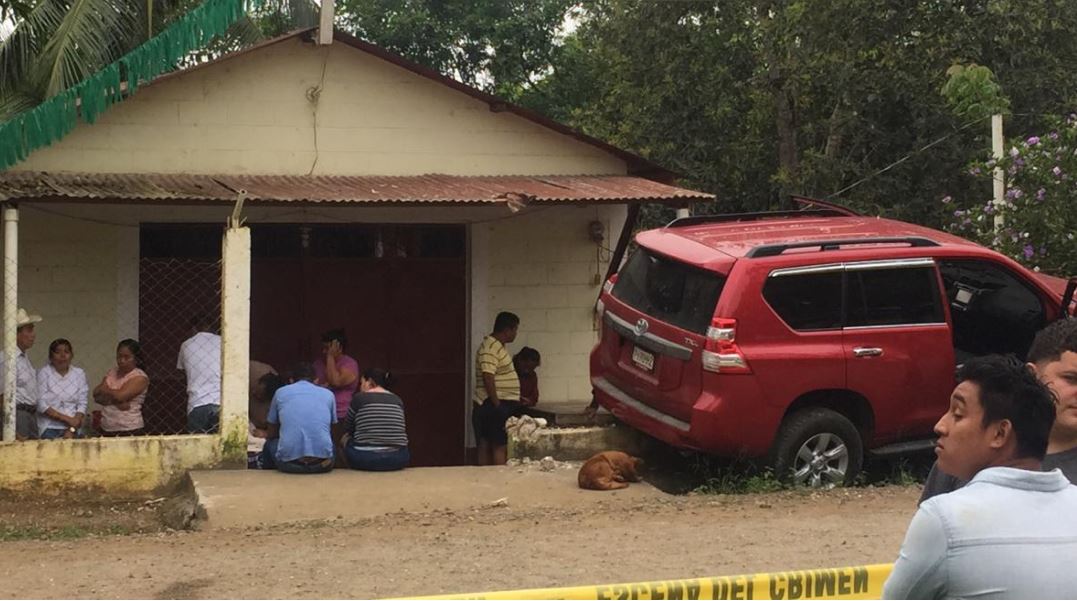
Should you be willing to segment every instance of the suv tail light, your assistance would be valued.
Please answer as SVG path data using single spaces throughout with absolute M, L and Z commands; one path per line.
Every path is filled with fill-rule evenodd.
M 705 347 L 702 353 L 702 360 L 703 368 L 713 372 L 733 374 L 751 374 L 751 369 L 745 357 L 736 343 L 736 319 L 714 318 L 711 325 L 707 331 Z
M 603 292 L 608 294 L 611 293 L 613 288 L 616 283 L 618 278 L 618 274 L 614 273 L 609 277 L 603 285 Z
M 602 290 L 604 294 L 611 294 L 613 288 L 617 280 L 618 275 L 614 272 L 603 285 Z M 604 316 L 605 306 L 601 298 L 597 301 L 595 309 L 598 317 L 600 319 Z

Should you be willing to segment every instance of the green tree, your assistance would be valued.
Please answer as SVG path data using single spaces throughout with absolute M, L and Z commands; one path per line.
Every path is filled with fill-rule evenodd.
M 113 62 L 165 28 L 173 20 L 199 4 L 201 0 L 24 0 L 10 6 L 9 14 L 16 19 L 15 29 L 0 44 L 0 121 L 32 107 L 43 100 L 75 84 Z M 233 25 L 226 36 L 211 47 L 194 54 L 212 56 L 237 49 L 292 28 L 297 24 L 314 22 L 312 5 L 306 0 L 269 0 L 261 4 L 252 16 Z
M 359 37 L 474 86 L 514 99 L 543 76 L 549 67 L 567 11 L 575 4 L 574 0 L 344 0 L 339 8 L 339 27 Z

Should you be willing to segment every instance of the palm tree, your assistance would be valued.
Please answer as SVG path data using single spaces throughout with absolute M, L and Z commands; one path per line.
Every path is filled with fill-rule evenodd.
M 14 19 L 16 24 L 13 32 L 0 42 L 0 123 L 77 83 L 115 61 L 158 33 L 174 20 L 199 4 L 202 0 L 16 0 L 3 10 L 0 19 Z M 258 7 L 234 25 L 209 48 L 198 51 L 201 56 L 214 56 L 238 49 L 293 28 L 313 24 L 317 18 L 311 0 L 256 0 Z

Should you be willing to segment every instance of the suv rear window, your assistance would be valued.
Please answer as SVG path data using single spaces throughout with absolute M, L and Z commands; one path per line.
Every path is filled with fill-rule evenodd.
M 807 273 L 768 278 L 763 290 L 764 298 L 780 317 L 792 328 L 799 331 L 838 329 L 842 328 L 842 282 L 843 274 L 840 270 L 818 273 Z
M 697 268 L 650 252 L 641 248 L 634 253 L 620 271 L 612 295 L 626 304 L 663 322 L 700 334 L 705 334 L 712 321 L 714 310 L 725 282 L 725 277 L 717 273 Z

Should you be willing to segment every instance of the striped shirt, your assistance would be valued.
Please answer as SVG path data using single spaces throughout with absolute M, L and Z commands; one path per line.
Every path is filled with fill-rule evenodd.
M 395 394 L 387 392 L 361 392 L 354 395 L 346 415 L 345 423 L 352 442 L 357 447 L 363 448 L 408 447 L 403 401 Z
M 520 400 L 520 383 L 511 356 L 503 344 L 492 335 L 488 335 L 483 340 L 477 352 L 476 359 L 476 385 L 473 400 L 476 404 L 480 404 L 488 398 L 482 374 L 494 374 L 496 392 L 499 400 Z

